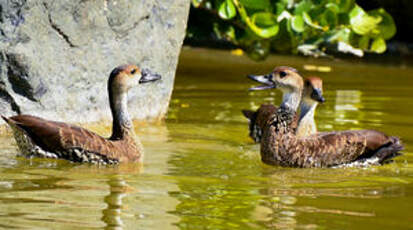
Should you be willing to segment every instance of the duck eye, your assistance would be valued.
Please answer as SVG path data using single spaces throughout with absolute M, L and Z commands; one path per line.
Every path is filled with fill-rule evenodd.
M 132 69 L 130 72 L 131 74 L 135 74 L 136 73 L 136 69 Z
M 283 78 L 287 76 L 287 73 L 283 71 L 279 72 L 280 79 L 281 78 Z

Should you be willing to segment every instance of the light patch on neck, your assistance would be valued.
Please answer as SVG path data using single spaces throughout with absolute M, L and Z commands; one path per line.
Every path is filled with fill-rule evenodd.
M 313 100 L 305 99 L 304 98 L 300 105 L 300 113 L 299 122 L 296 133 L 298 137 L 303 137 L 311 135 L 317 133 L 317 128 L 315 122 L 314 116 L 316 107 L 318 103 Z
M 305 118 L 310 118 L 314 119 L 315 110 L 318 104 L 317 102 L 311 99 L 307 98 L 303 98 L 300 105 L 300 120 L 304 119 Z
M 287 107 L 295 111 L 297 111 L 301 98 L 301 90 L 297 91 L 296 91 L 281 89 L 283 93 L 283 98 L 281 106 L 283 107 Z
M 114 115 L 116 116 L 119 123 L 119 125 L 120 125 L 127 128 L 131 128 L 132 126 L 132 124 L 129 113 L 128 114 L 127 103 L 127 98 L 128 96 L 126 92 L 122 92 L 117 96 L 115 96 L 115 109 L 116 111 Z

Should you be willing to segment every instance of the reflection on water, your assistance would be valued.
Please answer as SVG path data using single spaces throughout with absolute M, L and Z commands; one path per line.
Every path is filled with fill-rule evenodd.
M 25 159 L 16 157 L 17 150 L 10 134 L 0 134 L 0 228 L 57 228 L 62 229 L 85 228 L 127 229 L 356 229 L 402 229 L 413 228 L 411 217 L 411 205 L 413 201 L 413 153 L 413 122 L 411 118 L 413 89 L 412 68 L 392 66 L 355 63 L 344 61 L 277 56 L 260 63 L 253 62 L 244 57 L 232 56 L 223 51 L 196 50 L 183 50 L 167 121 L 161 124 L 136 124 L 136 130 L 145 146 L 145 160 L 143 165 L 127 164 L 116 166 L 98 166 L 74 164 L 59 160 Z M 241 113 L 241 109 L 256 109 L 262 102 L 280 104 L 280 94 L 276 91 L 248 92 L 248 88 L 255 84 L 244 76 L 251 73 L 267 73 L 276 65 L 291 65 L 303 71 L 304 75 L 320 75 L 324 81 L 326 103 L 319 105 L 316 115 L 319 131 L 354 129 L 378 129 L 393 135 L 400 136 L 406 145 L 405 155 L 396 159 L 395 163 L 380 167 L 335 169 L 296 169 L 266 166 L 260 162 L 259 149 L 248 137 L 247 121 Z M 333 66 L 331 73 L 306 72 L 303 66 L 308 64 L 319 66 Z M 93 124 L 85 126 L 103 135 L 109 135 L 110 129 L 109 122 L 103 124 Z M 389 76 L 398 76 L 397 81 L 389 82 Z
M 127 194 L 128 190 L 132 190 L 132 188 L 126 184 L 126 183 L 122 178 L 115 178 L 108 180 L 108 184 L 110 187 L 110 193 L 104 197 L 104 202 L 108 205 L 103 211 L 102 221 L 106 224 L 106 228 L 111 229 L 123 229 L 124 223 L 122 220 L 122 210 L 127 207 L 123 204 L 123 199 Z
M 352 119 L 346 117 L 350 117 L 345 113 L 349 113 L 362 114 L 358 112 L 361 106 L 362 106 L 361 102 L 362 92 L 361 92 L 357 90 L 337 90 L 336 93 L 335 108 L 334 106 L 335 116 L 335 122 L 339 124 L 351 123 L 355 125 L 357 125 L 360 118 L 356 117 Z

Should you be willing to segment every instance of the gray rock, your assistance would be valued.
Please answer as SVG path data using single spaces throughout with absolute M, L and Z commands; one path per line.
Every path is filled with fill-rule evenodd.
M 136 63 L 143 68 L 147 68 L 162 75 L 162 81 L 144 85 L 130 91 L 129 111 L 134 119 L 162 118 L 166 113 L 173 86 L 178 57 L 185 33 L 187 19 L 189 8 L 189 0 L 102 0 L 98 1 L 82 0 L 46 0 L 42 1 L 32 0 L 0 0 L 0 114 L 8 116 L 22 113 L 40 116 L 48 119 L 72 122 L 87 122 L 110 118 L 107 90 L 107 81 L 109 74 L 114 67 L 127 63 Z

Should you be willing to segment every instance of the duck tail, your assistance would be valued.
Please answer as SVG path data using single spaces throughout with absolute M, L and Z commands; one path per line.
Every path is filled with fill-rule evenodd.
M 399 152 L 404 149 L 404 147 L 398 137 L 391 136 L 393 137 L 390 137 L 390 142 L 386 145 L 380 148 L 375 155 L 377 158 L 378 156 L 378 163 L 380 164 L 389 163 L 395 157 L 402 155 L 403 154 Z

